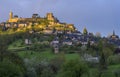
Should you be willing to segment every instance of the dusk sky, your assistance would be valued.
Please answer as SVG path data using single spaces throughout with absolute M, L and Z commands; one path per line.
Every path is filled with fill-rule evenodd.
M 94 33 L 99 32 L 103 35 L 101 36 L 106 36 L 111 33 L 115 30 L 116 34 L 120 36 L 120 0 L 0 0 L 0 22 L 6 21 L 8 19 L 10 10 L 16 15 L 16 14 L 20 17 L 31 17 L 33 13 L 37 13 L 42 17 L 44 17 L 45 16 L 47 12 L 52 12 L 56 18 L 57 17 L 61 22 L 73 23 L 78 30 L 82 32 L 83 28 L 85 27 L 87 28 L 89 32 L 93 32 Z

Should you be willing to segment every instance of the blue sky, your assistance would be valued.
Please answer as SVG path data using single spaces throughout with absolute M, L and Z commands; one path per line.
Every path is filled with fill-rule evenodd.
M 94 33 L 99 32 L 103 35 L 101 36 L 107 36 L 107 35 L 112 33 L 113 30 L 115 30 L 116 34 L 120 36 L 120 0 L 0 0 L 0 22 L 4 21 L 8 19 L 8 15 L 10 11 L 11 10 L 20 17 L 32 17 L 30 16 L 34 13 L 38 13 L 41 17 L 44 17 L 45 16 L 47 12 L 53 12 L 56 17 L 62 22 L 72 23 L 75 24 L 76 28 L 82 32 L 83 28 L 85 27 L 87 28 L 89 32 L 93 32 Z

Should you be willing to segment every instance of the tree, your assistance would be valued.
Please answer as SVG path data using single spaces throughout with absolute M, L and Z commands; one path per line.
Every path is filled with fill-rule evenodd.
M 8 61 L 3 61 L 5 62 L 0 62 L 0 77 L 24 77 L 24 73 L 21 69 L 21 67 L 12 63 Z
M 120 68 L 119 68 L 115 70 L 114 73 L 115 77 L 120 77 Z
M 50 66 L 49 62 L 47 61 L 43 61 L 43 59 L 40 63 L 35 66 L 35 70 L 37 75 L 37 77 L 54 77 L 55 75 L 53 71 Z
M 7 36 L 4 36 L 0 35 L 0 61 L 3 61 L 4 53 L 6 52 L 7 48 L 7 42 L 5 41 L 6 37 Z
M 113 55 L 113 51 L 108 47 L 104 47 L 106 48 L 103 48 L 103 52 L 105 56 L 106 60 L 107 60 L 109 56 Z
M 55 74 L 58 73 L 58 72 L 65 61 L 65 56 L 62 52 L 60 55 L 54 58 L 50 61 L 50 66 L 51 68 Z
M 107 38 L 110 38 L 112 35 L 110 32 L 107 36 Z
M 83 29 L 83 34 L 86 35 L 88 34 L 88 32 L 86 28 Z
M 42 71 L 42 75 L 41 73 L 40 77 L 54 77 L 54 74 L 52 70 L 50 69 L 52 68 L 47 67 L 43 70 Z
M 110 47 L 106 40 L 100 40 L 98 44 L 98 49 L 100 58 L 99 61 L 99 76 L 97 77 L 101 77 L 103 73 L 107 68 L 108 65 L 107 60 L 109 56 L 113 54 L 112 49 L 114 48 L 110 48 Z
M 98 32 L 94 35 L 99 38 L 101 37 L 101 33 Z
M 24 74 L 25 70 L 22 59 L 14 53 L 12 53 L 7 50 L 9 48 L 7 48 L 9 44 L 11 44 L 15 39 L 16 41 L 16 35 L 0 35 L 0 77 L 23 77 L 23 72 Z
M 88 74 L 88 69 L 87 65 L 83 62 L 78 60 L 72 60 L 67 62 L 63 65 L 63 66 L 60 73 L 60 77 L 80 77 L 85 74 L 89 75 Z

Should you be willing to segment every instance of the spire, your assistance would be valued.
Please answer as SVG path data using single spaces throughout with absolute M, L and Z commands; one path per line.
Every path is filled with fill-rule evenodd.
M 115 31 L 113 29 L 113 35 L 115 35 Z

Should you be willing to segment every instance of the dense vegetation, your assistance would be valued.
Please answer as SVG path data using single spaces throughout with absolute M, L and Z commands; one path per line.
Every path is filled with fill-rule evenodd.
M 109 44 L 106 42 L 107 41 L 102 39 L 96 44 L 98 45 L 92 45 L 92 46 L 88 44 L 87 46 L 78 45 L 72 46 L 67 46 L 65 45 L 60 47 L 60 53 L 58 54 L 54 54 L 53 49 L 50 45 L 50 43 L 54 37 L 54 35 L 45 35 L 36 33 L 34 34 L 30 34 L 27 32 L 21 32 L 13 34 L 6 35 L 8 34 L 0 35 L 0 77 L 120 77 L 120 57 L 119 55 L 114 53 L 115 49 L 114 45 Z M 86 61 L 85 58 L 87 57 L 83 56 L 87 54 L 99 57 L 99 62 L 90 61 Z M 29 45 L 25 44 L 24 42 L 26 38 L 31 40 L 33 44 Z

